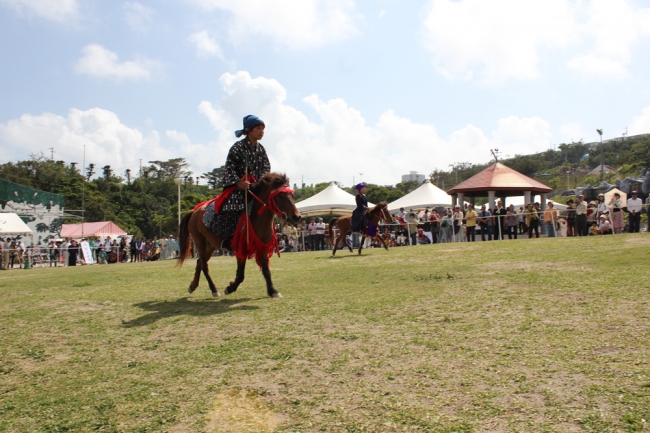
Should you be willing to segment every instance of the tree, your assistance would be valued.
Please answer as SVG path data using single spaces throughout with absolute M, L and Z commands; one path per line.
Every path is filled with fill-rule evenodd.
M 176 178 L 184 178 L 191 175 L 192 171 L 186 170 L 190 167 L 185 158 L 176 158 L 165 161 L 149 161 L 150 167 L 143 167 L 143 176 L 161 180 L 172 180 Z
M 223 181 L 225 173 L 225 166 L 222 165 L 221 167 L 215 168 L 209 172 L 202 174 L 207 179 L 207 183 L 210 188 L 214 190 L 221 190 L 223 187 Z

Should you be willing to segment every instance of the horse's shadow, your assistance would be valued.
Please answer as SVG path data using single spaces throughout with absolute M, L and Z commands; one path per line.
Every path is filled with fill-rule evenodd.
M 259 307 L 250 305 L 238 305 L 238 304 L 252 300 L 251 298 L 228 299 L 224 299 L 218 302 L 212 300 L 198 301 L 190 301 L 187 297 L 183 297 L 174 301 L 150 301 L 134 304 L 132 306 L 151 312 L 140 317 L 127 321 L 122 321 L 122 327 L 126 328 L 149 325 L 163 318 L 178 316 L 207 316 L 226 313 L 236 310 L 252 310 L 259 309 Z

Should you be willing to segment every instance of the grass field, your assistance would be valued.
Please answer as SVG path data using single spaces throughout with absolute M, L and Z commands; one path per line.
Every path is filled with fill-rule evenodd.
M 361 257 L 342 250 L 333 260 L 328 253 L 293 253 L 271 259 L 274 282 L 283 299 L 267 299 L 261 272 L 249 261 L 246 280 L 235 294 L 212 301 L 204 279 L 191 297 L 186 291 L 194 266 L 173 269 L 173 262 L 7 271 L 0 274 L 0 432 L 605 432 L 650 431 L 650 234 L 590 238 L 552 239 L 438 245 L 365 251 Z M 211 260 L 212 274 L 220 290 L 234 277 L 235 263 L 230 257 Z

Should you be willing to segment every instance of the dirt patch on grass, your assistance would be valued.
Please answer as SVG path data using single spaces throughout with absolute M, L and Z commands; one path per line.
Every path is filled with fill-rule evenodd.
M 205 428 L 205 432 L 233 433 L 250 432 L 269 433 L 274 431 L 277 425 L 282 421 L 283 417 L 273 413 L 269 408 L 266 401 L 254 393 L 247 393 L 243 392 L 238 392 L 224 393 L 217 395 L 213 409 L 208 415 L 209 421 Z

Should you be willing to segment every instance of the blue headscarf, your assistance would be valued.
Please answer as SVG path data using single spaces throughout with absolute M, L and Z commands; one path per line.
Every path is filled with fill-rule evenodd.
M 256 116 L 252 115 L 248 115 L 243 118 L 243 128 L 244 129 L 235 131 L 236 138 L 237 137 L 241 137 L 239 136 L 243 135 L 244 131 L 253 129 L 255 127 L 260 124 L 264 124 L 264 123 L 261 119 Z
M 359 191 L 363 188 L 368 186 L 367 185 L 365 182 L 364 182 L 357 184 L 354 188 Z

